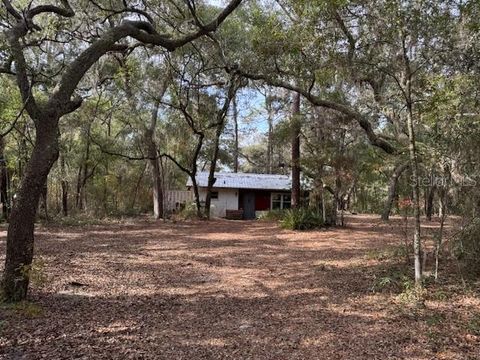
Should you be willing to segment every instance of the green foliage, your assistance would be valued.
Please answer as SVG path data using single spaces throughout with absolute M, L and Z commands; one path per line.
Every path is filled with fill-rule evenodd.
M 480 273 L 480 218 L 475 218 L 457 235 L 452 243 L 452 250 L 454 255 L 460 262 L 462 266 L 464 275 L 478 276 Z
M 185 207 L 180 211 L 176 217 L 179 219 L 184 220 L 193 220 L 198 219 L 198 215 L 197 208 L 195 203 L 187 203 Z
M 367 259 L 380 261 L 387 260 L 392 260 L 396 261 L 405 259 L 407 255 L 407 249 L 403 246 L 389 246 L 385 248 L 380 250 L 371 250 L 366 254 Z
M 70 227 L 78 227 L 98 225 L 104 225 L 118 223 L 123 223 L 129 218 L 125 218 L 123 214 L 117 217 L 94 217 L 90 214 L 86 213 L 79 213 L 74 215 L 64 216 L 60 216 L 60 215 L 50 219 L 48 224 L 51 225 Z
M 315 210 L 306 208 L 297 208 L 299 209 L 275 210 L 271 210 L 262 214 L 260 217 L 260 220 L 269 221 L 279 221 L 282 227 L 282 228 L 292 230 L 309 230 L 323 227 L 324 225 L 322 214 Z
M 440 289 L 439 289 L 429 293 L 429 298 L 436 301 L 443 302 L 450 300 L 452 296 L 452 294 L 444 290 Z
M 46 285 L 48 283 L 49 279 L 45 271 L 46 263 L 44 259 L 40 257 L 36 257 L 33 261 L 31 265 L 22 267 L 21 270 L 22 275 L 29 278 L 31 284 L 37 287 L 41 287 Z
M 322 214 L 314 210 L 305 208 L 300 208 L 296 209 L 290 209 L 286 210 L 282 219 L 280 223 L 283 228 L 293 230 L 307 230 L 319 228 L 325 225 L 323 221 Z
M 430 327 L 434 327 L 440 325 L 444 322 L 445 318 L 445 317 L 443 314 L 439 313 L 433 313 L 426 317 L 426 324 Z
M 427 290 L 425 288 L 416 286 L 413 280 L 410 278 L 403 282 L 403 290 L 398 296 L 398 300 L 402 303 L 406 305 L 413 305 L 417 306 L 423 304 L 425 298 L 427 294 Z
M 378 275 L 380 276 L 375 275 L 374 278 L 373 283 L 371 288 L 372 292 L 382 292 L 403 293 L 410 290 L 414 283 L 408 273 L 408 269 L 402 268 L 391 268 L 386 274 Z
M 4 310 L 11 311 L 15 312 L 25 317 L 30 318 L 40 317 L 43 313 L 43 309 L 38 305 L 34 303 L 27 301 L 22 301 L 15 303 L 4 303 L 0 305 L 0 308 L 3 308 Z
M 480 336 L 480 313 L 477 313 L 472 315 L 467 324 L 467 328 L 470 333 L 476 336 Z
M 285 216 L 285 210 L 278 209 L 276 210 L 271 210 L 264 212 L 259 216 L 259 220 L 268 221 L 281 221 Z

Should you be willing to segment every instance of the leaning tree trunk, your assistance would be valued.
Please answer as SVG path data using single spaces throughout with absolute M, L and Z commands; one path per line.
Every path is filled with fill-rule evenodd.
M 205 211 L 207 219 L 210 219 L 211 198 L 212 192 L 213 187 L 216 180 L 215 175 L 215 171 L 217 166 L 217 162 L 219 154 L 220 141 L 225 125 L 225 118 L 227 114 L 230 104 L 234 99 L 236 95 L 237 88 L 235 84 L 235 79 L 231 79 L 230 87 L 229 88 L 227 97 L 223 106 L 217 114 L 216 119 L 216 128 L 214 144 L 214 150 L 213 155 L 210 162 L 210 166 L 207 187 L 207 191 L 205 203 Z M 236 113 L 236 104 L 234 110 Z
M 209 176 L 208 175 L 207 191 L 205 203 L 205 214 L 208 220 L 210 218 L 211 202 L 211 196 L 212 190 L 216 180 L 215 176 L 215 172 L 217 164 L 218 156 L 219 152 L 220 138 L 222 134 L 224 126 L 224 122 L 217 124 L 216 134 L 215 138 L 214 147 L 214 152 L 210 163 Z
M 292 108 L 292 147 L 291 151 L 292 157 L 292 183 L 291 202 L 292 208 L 298 208 L 300 205 L 300 199 L 301 195 L 300 186 L 300 174 L 301 170 L 300 165 L 300 138 L 301 126 L 299 117 L 300 111 L 300 93 L 295 93 Z
M 397 165 L 390 179 L 388 190 L 388 194 L 387 199 L 385 202 L 384 209 L 381 217 L 383 221 L 388 221 L 390 216 L 391 210 L 397 190 L 398 181 L 403 172 L 407 169 L 409 165 L 407 162 L 403 164 Z
M 26 298 L 29 281 L 29 271 L 33 259 L 34 245 L 34 224 L 39 201 L 40 195 L 46 183 L 49 172 L 58 157 L 59 152 L 58 145 L 58 120 L 42 119 L 37 127 L 35 144 L 30 159 L 27 164 L 23 178 L 12 211 L 8 230 L 5 268 L 3 278 L 3 288 L 4 296 L 7 301 L 19 301 Z
M 46 181 L 41 191 L 41 193 L 40 197 L 41 201 L 40 203 L 43 210 L 43 215 L 45 216 L 44 220 L 47 222 L 49 221 L 48 210 L 48 186 L 47 181 Z

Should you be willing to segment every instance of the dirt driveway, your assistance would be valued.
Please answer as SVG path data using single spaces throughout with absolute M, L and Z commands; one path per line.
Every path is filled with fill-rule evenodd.
M 225 221 L 172 223 L 137 222 L 129 225 L 118 225 L 40 229 L 37 237 L 38 283 L 31 292 L 31 303 L 14 308 L 0 307 L 0 359 L 317 359 L 480 359 L 480 329 L 473 329 L 476 311 L 480 314 L 479 296 L 469 293 L 448 293 L 442 298 L 434 289 L 425 309 L 407 311 L 400 306 L 398 293 L 390 291 L 375 291 L 375 282 L 392 264 L 393 260 L 377 255 L 402 243 L 400 226 L 381 224 L 375 217 L 357 216 L 348 219 L 348 228 L 299 233 L 282 230 L 274 223 Z M 5 238 L 4 232 L 0 241 L 0 257 L 4 258 Z

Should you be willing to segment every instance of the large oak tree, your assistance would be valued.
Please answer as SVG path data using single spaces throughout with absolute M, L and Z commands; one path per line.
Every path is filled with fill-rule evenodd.
M 7 239 L 7 248 L 3 284 L 4 297 L 9 301 L 18 301 L 26 298 L 29 281 L 29 274 L 34 252 L 34 223 L 40 195 L 52 167 L 59 155 L 59 122 L 62 117 L 79 109 L 83 99 L 76 92 L 82 80 L 91 67 L 109 52 L 130 50 L 140 46 L 157 47 L 172 51 L 216 30 L 222 23 L 240 4 L 243 0 L 233 0 L 211 21 L 203 22 L 194 1 L 186 1 L 183 5 L 183 19 L 168 19 L 169 15 L 163 2 L 155 2 L 155 16 L 149 14 L 149 7 L 138 8 L 129 6 L 127 1 L 121 2 L 121 6 L 111 9 L 92 1 L 77 3 L 78 9 L 66 0 L 60 0 L 61 5 L 33 5 L 20 9 L 8 0 L 3 0 L 5 48 L 2 52 L 3 63 L 1 72 L 15 75 L 25 109 L 35 125 L 36 134 L 33 150 L 25 171 L 10 218 Z M 50 42 L 55 45 L 66 33 L 73 39 L 82 38 L 83 42 L 66 58 L 61 50 L 53 59 L 61 64 L 56 73 L 50 76 L 47 81 L 43 79 L 44 75 L 30 64 L 32 52 L 41 51 L 41 45 Z M 86 24 L 74 21 L 77 10 L 85 16 L 92 4 L 104 16 L 94 16 L 98 23 Z M 53 39 L 41 30 L 52 25 L 57 27 Z M 66 41 L 63 45 L 65 52 L 72 50 Z M 180 25 L 190 19 L 187 30 Z

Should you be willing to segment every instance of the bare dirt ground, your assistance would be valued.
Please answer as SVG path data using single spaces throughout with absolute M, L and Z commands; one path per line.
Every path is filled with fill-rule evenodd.
M 461 283 L 453 273 L 441 285 L 429 286 L 425 308 L 417 309 L 404 304 L 401 293 L 388 281 L 390 272 L 402 268 L 403 257 L 390 254 L 403 243 L 399 218 L 388 225 L 368 216 L 349 217 L 347 228 L 305 232 L 282 231 L 275 223 L 226 221 L 170 223 L 139 221 L 133 224 L 60 228 L 38 228 L 36 247 L 39 284 L 33 286 L 29 303 L 14 307 L 0 307 L 0 358 L 7 359 L 388 359 L 480 359 L 480 295 L 470 288 L 466 289 L 453 284 Z M 5 237 L 4 231 L 0 240 L 0 256 L 4 259 Z

